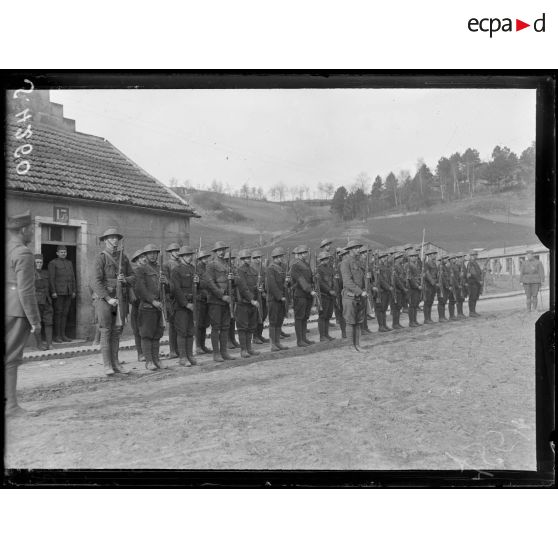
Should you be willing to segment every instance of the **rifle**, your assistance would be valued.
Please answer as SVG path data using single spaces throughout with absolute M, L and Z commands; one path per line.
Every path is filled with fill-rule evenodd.
M 340 272 L 339 267 L 339 259 L 336 251 L 334 254 L 334 284 L 335 296 L 338 310 L 342 307 L 342 295 L 340 287 L 339 274 Z
M 197 314 L 197 294 L 199 281 L 198 270 L 198 261 L 199 249 L 197 250 L 194 266 L 193 291 L 192 289 L 193 307 L 193 321 L 194 331 L 197 331 L 197 325 L 198 321 Z
M 371 273 L 369 267 L 369 251 L 367 246 L 366 258 L 365 281 L 365 290 L 367 294 L 366 301 L 366 311 L 368 316 L 372 316 L 373 312 L 370 300 L 371 295 L 372 295 L 370 287 L 371 279 Z
M 125 324 L 126 314 L 122 315 L 124 311 L 124 302 L 122 283 L 118 280 L 118 276 L 121 274 L 122 268 L 123 244 L 123 239 L 122 239 L 120 252 L 119 257 L 119 261 L 117 274 L 116 291 L 116 297 L 118 302 L 116 316 L 115 327 L 121 327 Z
M 161 247 L 161 251 L 159 253 L 159 265 L 160 269 L 159 278 L 159 296 L 161 304 L 162 323 L 163 327 L 166 327 L 167 323 L 166 294 L 165 291 L 165 286 L 162 280 L 163 275 L 162 260 L 162 251 L 163 247 Z
M 440 264 L 438 268 L 438 287 L 440 291 L 440 293 L 443 299 L 446 299 L 443 282 L 443 262 L 440 262 Z
M 284 289 L 286 301 L 285 304 L 286 307 L 285 312 L 286 315 L 292 303 L 292 297 L 291 288 L 289 284 L 291 280 L 290 273 L 291 269 L 290 260 L 291 252 L 289 248 L 288 252 L 287 265 Z
M 395 267 L 395 262 L 394 264 L 391 275 L 391 284 L 393 291 L 393 301 L 397 306 L 398 302 L 397 295 L 396 274 Z
M 258 312 L 258 324 L 263 324 L 263 311 L 262 309 L 263 305 L 261 288 L 262 270 L 262 258 L 260 258 L 259 269 L 258 267 L 257 286 L 257 290 Z
M 316 292 L 315 299 L 316 308 L 320 313 L 323 309 L 321 300 L 321 296 L 319 288 L 319 282 L 316 281 L 317 269 L 318 264 L 317 263 L 317 253 L 315 253 L 314 256 L 315 259 L 314 272 L 312 271 L 311 262 L 311 255 L 309 264 L 311 272 L 312 282 L 312 290 Z
M 234 302 L 232 282 L 232 249 L 229 249 L 228 271 L 227 282 L 229 299 L 230 297 L 229 306 L 230 314 L 231 318 L 234 317 Z

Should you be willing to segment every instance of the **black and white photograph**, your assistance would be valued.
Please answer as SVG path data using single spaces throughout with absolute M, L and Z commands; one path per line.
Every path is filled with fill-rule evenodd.
M 80 84 L 77 73 L 47 80 L 24 74 L 5 91 L 5 468 L 9 470 L 317 471 L 471 471 L 486 479 L 500 471 L 540 472 L 537 430 L 541 390 L 552 400 L 551 388 L 537 385 L 536 326 L 554 307 L 554 253 L 536 228 L 537 167 L 554 146 L 539 146 L 541 119 L 536 83 L 453 80 L 439 75 L 435 80 L 315 79 L 300 82 L 276 75 L 268 82 L 237 78 L 138 80 L 132 77 Z

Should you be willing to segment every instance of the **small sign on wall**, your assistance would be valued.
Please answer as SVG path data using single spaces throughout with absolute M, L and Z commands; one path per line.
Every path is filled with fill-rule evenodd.
M 69 220 L 69 208 L 67 207 L 58 206 L 54 206 L 54 213 L 53 218 L 55 222 L 64 223 L 68 224 Z

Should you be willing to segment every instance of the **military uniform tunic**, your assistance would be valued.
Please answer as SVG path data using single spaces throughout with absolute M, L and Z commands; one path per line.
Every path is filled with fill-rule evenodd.
M 473 303 L 477 301 L 479 297 L 482 292 L 482 273 L 481 269 L 479 265 L 476 261 L 469 261 L 467 268 L 467 277 L 469 296 L 469 301 Z
M 237 328 L 240 331 L 255 332 L 258 322 L 258 309 L 250 302 L 257 300 L 258 294 L 258 271 L 253 268 L 249 263 L 244 263 L 237 269 L 237 279 L 236 283 L 238 298 L 235 315 Z
M 208 292 L 206 286 L 206 265 L 205 261 L 198 261 L 197 266 L 197 273 L 199 278 L 199 282 L 197 292 L 196 306 L 197 318 L 196 320 L 198 328 L 206 329 L 210 325 L 208 299 Z
M 333 314 L 335 296 L 334 273 L 333 268 L 329 262 L 324 261 L 319 264 L 317 269 L 318 285 L 322 305 L 322 309 L 319 313 L 319 318 L 321 318 L 329 321 Z
M 433 304 L 437 286 L 438 278 L 438 271 L 436 265 L 433 263 L 429 263 L 427 260 L 424 264 L 424 276 L 425 286 L 424 290 L 425 294 L 425 305 L 430 308 Z
M 309 264 L 301 259 L 297 259 L 293 264 L 291 268 L 291 276 L 293 284 L 293 303 L 295 320 L 308 320 L 310 316 L 313 299 L 311 294 L 312 288 L 312 272 Z
M 179 335 L 183 337 L 192 337 L 194 322 L 193 310 L 188 309 L 187 305 L 193 303 L 193 293 L 195 269 L 193 265 L 180 263 L 172 266 L 170 279 L 171 285 L 171 289 L 174 294 L 174 313 L 172 318 L 174 321 L 174 325 Z
M 420 302 L 421 294 L 420 276 L 420 272 L 416 264 L 410 263 L 408 265 L 408 271 L 409 297 L 409 304 L 411 308 L 418 308 Z
M 394 263 L 392 274 L 392 279 L 393 295 L 392 306 L 395 310 L 399 310 L 404 306 L 407 289 L 405 282 L 405 278 L 406 274 L 404 266 L 400 262 Z
M 387 265 L 380 263 L 378 267 L 377 277 L 375 277 L 375 281 L 378 291 L 375 305 L 377 311 L 386 312 L 391 301 L 391 282 L 390 271 Z
M 52 326 L 53 322 L 53 310 L 52 301 L 50 295 L 50 283 L 48 271 L 43 269 L 39 270 L 35 269 L 35 288 L 37 300 L 41 317 L 41 323 L 45 326 Z
M 282 297 L 286 297 L 286 289 L 285 284 L 286 274 L 286 270 L 284 266 L 277 263 L 273 263 L 267 268 L 266 277 L 267 289 L 268 293 L 269 321 L 270 327 L 281 327 L 287 312 L 287 305 L 286 301 L 282 301 Z
M 228 265 L 217 256 L 206 266 L 205 281 L 205 285 L 207 289 L 208 295 L 209 315 L 212 331 L 228 331 L 230 327 L 231 316 L 230 313 L 229 303 L 222 300 L 224 295 L 233 296 L 234 292 L 229 294 L 228 279 Z
M 155 301 L 161 302 L 160 281 L 160 269 L 157 263 L 152 263 L 148 262 L 143 265 L 138 266 L 136 273 L 136 278 L 135 291 L 140 301 L 138 309 L 138 326 L 141 337 L 149 339 L 159 339 L 163 336 L 164 328 L 163 315 L 161 310 L 151 304 Z
M 364 291 L 365 281 L 365 274 L 356 256 L 346 255 L 341 262 L 341 273 L 343 284 L 342 296 L 343 298 L 343 315 L 347 324 L 354 325 L 359 324 L 363 322 L 365 309 L 362 301 L 361 296 Z

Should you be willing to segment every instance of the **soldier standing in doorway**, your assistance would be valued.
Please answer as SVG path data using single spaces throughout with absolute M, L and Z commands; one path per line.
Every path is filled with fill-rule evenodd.
M 7 418 L 27 413 L 17 403 L 17 381 L 18 367 L 21 362 L 22 354 L 30 333 L 40 334 L 41 328 L 41 318 L 35 292 L 34 254 L 27 245 L 31 241 L 33 231 L 31 214 L 27 213 L 8 217 L 6 226 L 7 232 L 5 279 L 5 411 Z
M 109 228 L 98 238 L 105 243 L 105 249 L 96 257 L 92 282 L 91 286 L 96 296 L 95 302 L 97 319 L 100 327 L 100 345 L 105 373 L 109 375 L 116 373 L 129 373 L 119 364 L 118 353 L 120 338 L 122 333 L 123 325 L 117 325 L 117 318 L 123 316 L 118 304 L 128 304 L 128 287 L 133 287 L 135 280 L 134 272 L 128 259 L 124 254 L 120 255 L 119 244 L 123 237 L 116 228 Z M 119 302 L 117 298 L 117 282 L 122 284 L 123 300 Z
M 211 252 L 204 252 L 200 250 L 197 255 L 197 273 L 199 280 L 197 291 L 196 309 L 197 313 L 197 332 L 195 332 L 197 344 L 197 354 L 205 354 L 213 352 L 206 345 L 206 331 L 210 324 L 208 298 L 208 292 L 206 286 L 206 271 L 207 261 L 211 256 Z
M 169 359 L 173 359 L 178 357 L 177 340 L 177 332 L 174 323 L 174 310 L 175 306 L 174 295 L 172 287 L 167 294 L 166 302 L 166 306 L 168 318 L 169 352 Z M 178 254 L 180 247 L 177 243 L 173 242 L 167 246 L 166 251 L 168 255 L 168 259 L 163 265 L 163 271 L 170 285 L 171 283 L 171 275 L 172 271 L 178 264 Z
M 51 296 L 53 300 L 54 312 L 54 342 L 60 343 L 72 341 L 72 339 L 66 336 L 66 328 L 67 320 L 72 300 L 76 298 L 76 283 L 74 271 L 72 263 L 67 258 L 67 247 L 64 245 L 59 245 L 56 252 L 57 257 L 49 262 L 48 267 Z
M 269 332 L 271 344 L 271 352 L 289 349 L 280 343 L 280 334 L 282 325 L 287 313 L 287 299 L 285 291 L 287 287 L 285 282 L 286 278 L 286 269 L 283 264 L 283 259 L 285 252 L 282 248 L 278 247 L 271 252 L 272 261 L 271 265 L 266 269 L 268 294 L 269 314 Z
M 35 286 L 36 296 L 41 318 L 41 323 L 45 338 L 45 343 L 43 343 L 40 333 L 34 335 L 37 343 L 37 348 L 41 350 L 48 350 L 52 349 L 53 335 L 53 312 L 52 301 L 50 295 L 50 280 L 48 271 L 43 268 L 43 258 L 42 254 L 35 254 L 34 258 L 35 264 Z

